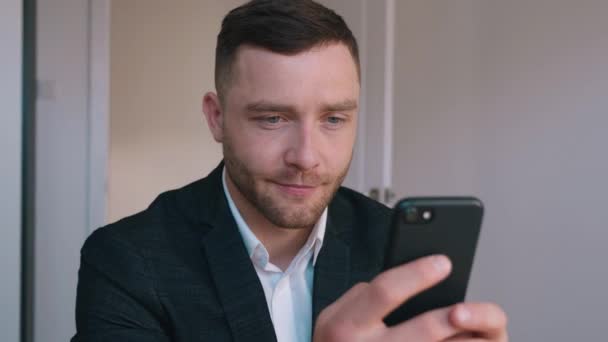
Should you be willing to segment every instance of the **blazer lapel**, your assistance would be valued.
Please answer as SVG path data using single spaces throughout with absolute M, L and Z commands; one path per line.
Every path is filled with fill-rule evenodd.
M 221 166 L 210 176 L 212 183 L 216 183 L 213 190 L 215 196 L 208 196 L 216 199 L 214 217 L 209 222 L 213 227 L 203 239 L 203 247 L 217 292 L 235 341 L 239 342 L 258 341 L 276 341 L 273 324 L 268 309 L 263 289 L 256 272 L 247 252 L 233 217 L 229 209 L 221 184 Z
M 351 270 L 350 271 L 351 258 L 349 246 L 342 240 L 338 236 L 336 231 L 338 227 L 334 226 L 331 216 L 328 216 L 326 231 L 322 248 L 316 261 L 313 285 L 313 327 L 320 312 L 326 307 L 332 303 L 348 290 Z

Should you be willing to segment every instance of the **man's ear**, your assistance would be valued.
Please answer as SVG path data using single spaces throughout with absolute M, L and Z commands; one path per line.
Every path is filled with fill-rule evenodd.
M 218 97 L 214 92 L 209 92 L 204 95 L 203 102 L 203 111 L 205 115 L 207 123 L 211 132 L 213 136 L 216 141 L 221 143 L 223 140 L 223 134 L 224 114 Z

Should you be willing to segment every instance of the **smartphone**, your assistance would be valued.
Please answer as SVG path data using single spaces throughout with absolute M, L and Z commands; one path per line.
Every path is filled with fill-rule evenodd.
M 430 310 L 448 306 L 464 301 L 472 267 L 483 216 L 483 204 L 479 199 L 472 197 L 418 197 L 402 199 L 395 205 L 384 266 L 386 269 L 415 260 L 422 257 L 437 254 L 443 254 L 451 260 L 452 266 L 452 272 L 445 280 L 433 287 L 410 299 L 385 318 L 385 323 L 390 326 L 409 319 Z

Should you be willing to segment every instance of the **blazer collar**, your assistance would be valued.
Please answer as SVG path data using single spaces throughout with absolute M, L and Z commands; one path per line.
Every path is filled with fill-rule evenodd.
M 248 255 L 234 219 L 230 212 L 227 201 L 223 192 L 221 182 L 222 163 L 208 176 L 205 188 L 206 192 L 200 195 L 210 200 L 205 208 L 200 208 L 202 221 L 213 227 L 203 238 L 203 249 L 208 261 L 209 267 L 217 292 L 235 341 L 239 342 L 254 341 L 276 341 L 273 324 L 267 306 L 263 288 Z
M 340 219 L 341 215 L 330 205 L 324 242 L 318 257 L 315 267 L 313 286 L 313 327 L 320 312 L 329 305 L 338 299 L 342 294 L 348 290 L 349 286 L 351 270 L 350 268 L 351 262 L 350 246 L 343 239 L 342 234 L 346 232 L 347 225 L 342 223 Z

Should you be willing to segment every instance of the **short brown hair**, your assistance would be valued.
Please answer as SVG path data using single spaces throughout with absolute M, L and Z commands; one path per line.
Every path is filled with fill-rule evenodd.
M 360 75 L 360 66 L 358 48 L 356 40 L 343 18 L 330 9 L 311 0 L 253 0 L 230 11 L 223 20 L 220 32 L 217 39 L 215 67 L 215 83 L 219 98 L 223 103 L 223 97 L 232 78 L 231 71 L 238 49 L 242 45 L 250 45 L 264 48 L 273 52 L 289 55 L 294 55 L 320 45 L 334 43 L 344 43 L 349 50 L 357 67 L 357 71 Z

